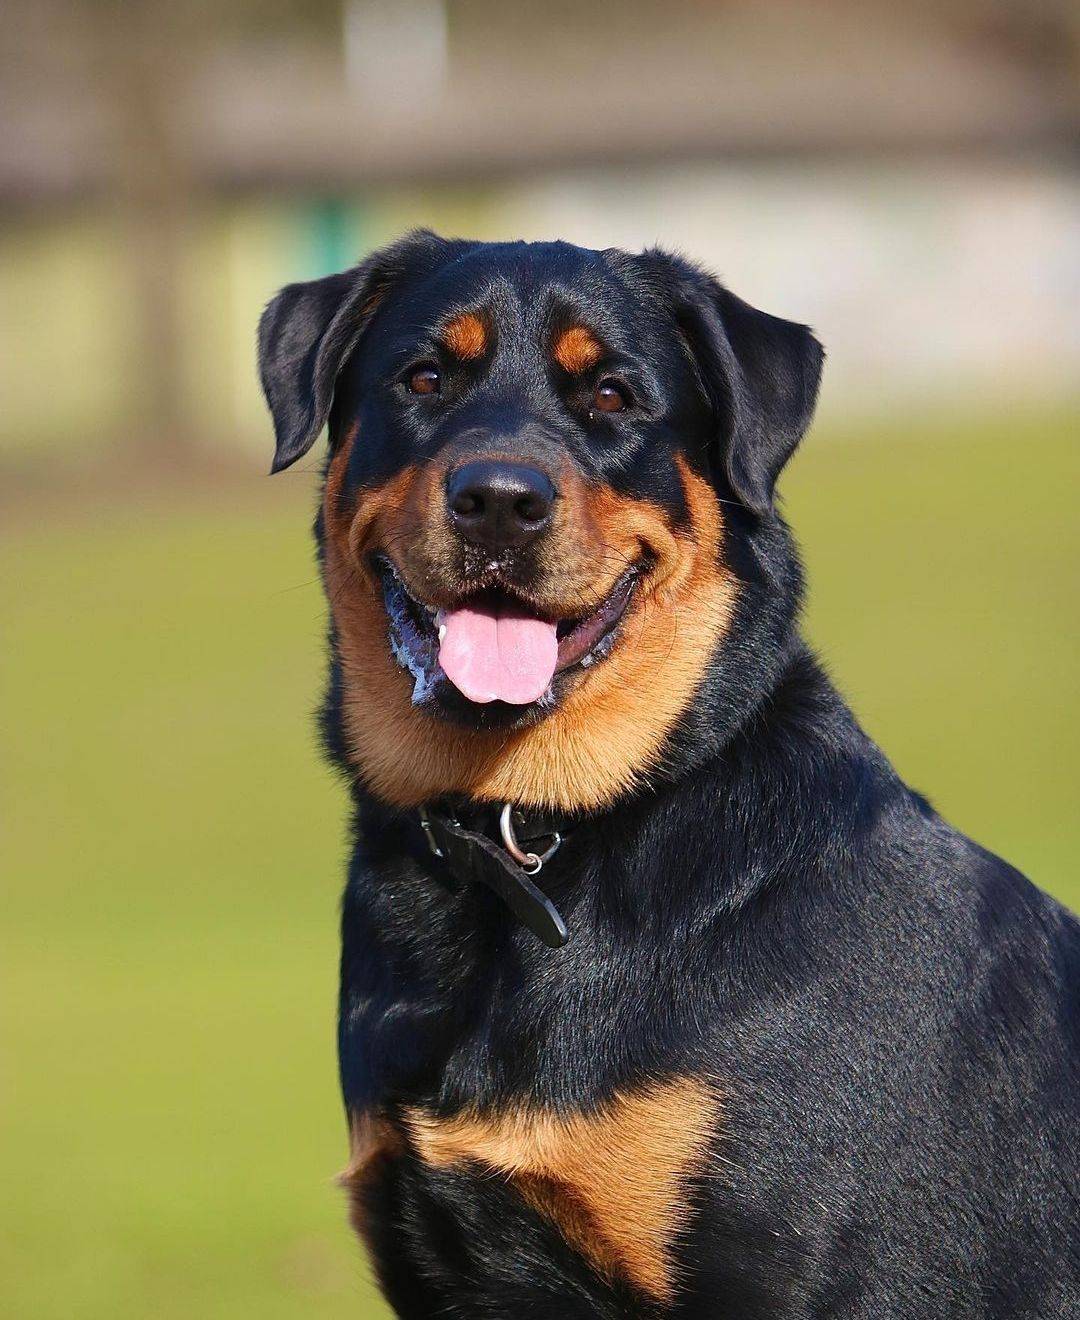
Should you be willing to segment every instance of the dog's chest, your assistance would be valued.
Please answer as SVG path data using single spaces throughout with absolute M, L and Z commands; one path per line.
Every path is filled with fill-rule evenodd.
M 697 1078 L 679 1077 L 619 1094 L 589 1112 L 559 1112 L 521 1107 L 494 1112 L 463 1111 L 444 1117 L 421 1107 L 408 1108 L 392 1122 L 354 1116 L 352 1157 L 345 1182 L 359 1188 L 386 1157 L 409 1157 L 434 1170 L 455 1170 L 508 1182 L 528 1205 L 556 1227 L 568 1244 L 604 1276 L 621 1280 L 660 1302 L 671 1299 L 678 1278 L 672 1248 L 691 1211 L 691 1184 L 707 1171 L 708 1153 L 720 1115 L 716 1092 Z

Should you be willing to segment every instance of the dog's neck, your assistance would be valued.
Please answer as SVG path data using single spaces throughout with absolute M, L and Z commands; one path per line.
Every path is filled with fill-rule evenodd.
M 454 795 L 422 805 L 415 813 L 428 855 L 424 859 L 457 886 L 480 883 L 499 896 L 514 919 L 550 948 L 560 948 L 570 935 L 561 913 L 545 890 L 553 877 L 556 881 L 564 860 L 558 856 L 566 839 L 578 826 L 589 829 L 617 809 L 632 812 L 641 792 L 624 794 L 625 801 L 613 803 L 606 809 L 542 810 L 513 802 L 493 803 Z M 712 740 L 697 738 L 698 764 L 723 754 L 724 741 L 716 735 Z M 695 772 L 695 759 L 684 754 L 679 759 L 680 777 Z M 745 713 L 740 729 L 757 714 L 761 701 Z M 661 771 L 659 779 L 674 777 Z
M 862 899 L 853 879 L 852 860 L 864 852 L 882 811 L 907 808 L 905 792 L 810 656 L 795 656 L 767 699 L 713 755 L 606 808 L 584 815 L 553 866 L 539 877 L 570 931 L 565 949 L 547 948 L 482 884 L 460 884 L 440 874 L 413 813 L 390 809 L 361 794 L 358 839 L 344 911 L 345 961 L 355 1013 L 355 1045 L 347 1049 L 346 1095 L 361 1103 L 402 1086 L 424 1085 L 429 1071 L 451 1099 L 494 1097 L 506 1088 L 536 1088 L 536 1054 L 555 1060 L 565 1051 L 597 1053 L 595 1076 L 602 1090 L 650 1069 L 655 1041 L 633 1026 L 634 1004 L 654 995 L 683 1007 L 674 968 L 704 986 L 719 974 L 736 984 L 759 964 L 746 939 L 771 941 L 803 947 L 795 929 L 804 918 L 808 892 L 824 883 L 852 888 L 842 907 L 855 919 Z M 602 1047 L 573 1007 L 581 998 L 596 999 L 613 1035 Z M 747 927 L 741 918 L 766 902 L 770 922 Z M 555 1063 L 540 1069 L 545 1085 L 558 1086 Z
M 419 841 L 421 856 L 433 851 L 424 823 L 426 817 L 448 818 L 497 842 L 501 839 L 498 823 L 503 808 L 513 808 L 518 833 L 530 847 L 573 832 L 575 851 L 593 838 L 629 836 L 663 804 L 695 794 L 700 784 L 753 776 L 756 745 L 787 739 L 787 726 L 794 721 L 801 736 L 812 724 L 817 738 L 835 745 L 849 743 L 852 754 L 861 754 L 868 744 L 848 709 L 803 642 L 794 633 L 781 651 L 769 681 L 738 709 L 729 707 L 719 712 L 725 692 L 703 691 L 672 736 L 671 753 L 639 787 L 602 806 L 589 805 L 575 811 L 551 811 L 516 802 L 500 802 L 454 795 L 434 798 L 421 809 L 409 810 L 387 806 L 359 785 L 354 786 L 361 837 L 397 840 L 399 850 L 414 855 Z M 555 864 L 545 879 L 554 880 Z M 801 749 L 791 746 L 793 757 Z

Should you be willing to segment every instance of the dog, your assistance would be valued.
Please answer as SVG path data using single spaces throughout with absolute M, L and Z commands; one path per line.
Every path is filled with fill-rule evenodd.
M 403 1317 L 919 1318 L 1079 1316 L 1080 925 L 1011 867 L 956 832 L 904 784 L 860 727 L 798 633 L 801 569 L 774 487 L 813 414 L 824 355 L 810 328 L 757 311 L 687 260 L 654 249 L 637 255 L 553 243 L 479 243 L 414 232 L 348 271 L 281 290 L 259 323 L 260 374 L 276 432 L 275 472 L 301 458 L 328 424 L 329 451 L 315 537 L 329 604 L 329 683 L 321 720 L 327 751 L 351 785 L 356 835 L 343 902 L 339 1050 L 351 1155 L 342 1181 L 388 1302 Z

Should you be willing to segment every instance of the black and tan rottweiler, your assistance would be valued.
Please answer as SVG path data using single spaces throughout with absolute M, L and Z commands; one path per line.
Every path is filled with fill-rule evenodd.
M 344 273 L 282 290 L 260 326 L 260 372 L 275 424 L 277 471 L 305 454 L 328 423 L 330 450 L 316 531 L 330 610 L 330 680 L 322 723 L 329 752 L 353 785 L 356 838 L 344 900 L 339 1062 L 352 1146 L 344 1183 L 388 1300 L 402 1317 L 785 1317 L 1079 1317 L 1080 927 L 1012 868 L 953 830 L 901 781 L 860 727 L 798 634 L 801 568 L 773 486 L 812 416 L 824 353 L 808 328 L 756 311 L 691 264 L 656 250 L 637 255 L 550 243 L 474 243 L 415 233 Z

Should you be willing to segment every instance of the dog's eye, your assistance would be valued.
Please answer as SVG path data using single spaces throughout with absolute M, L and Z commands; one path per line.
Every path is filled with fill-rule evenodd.
M 441 379 L 439 371 L 433 364 L 425 364 L 412 370 L 408 377 L 407 386 L 410 392 L 419 395 L 430 395 L 439 393 L 441 389 Z
M 600 412 L 613 413 L 624 411 L 628 404 L 628 397 L 623 387 L 616 381 L 610 378 L 605 378 L 599 382 L 593 396 L 592 407 Z

